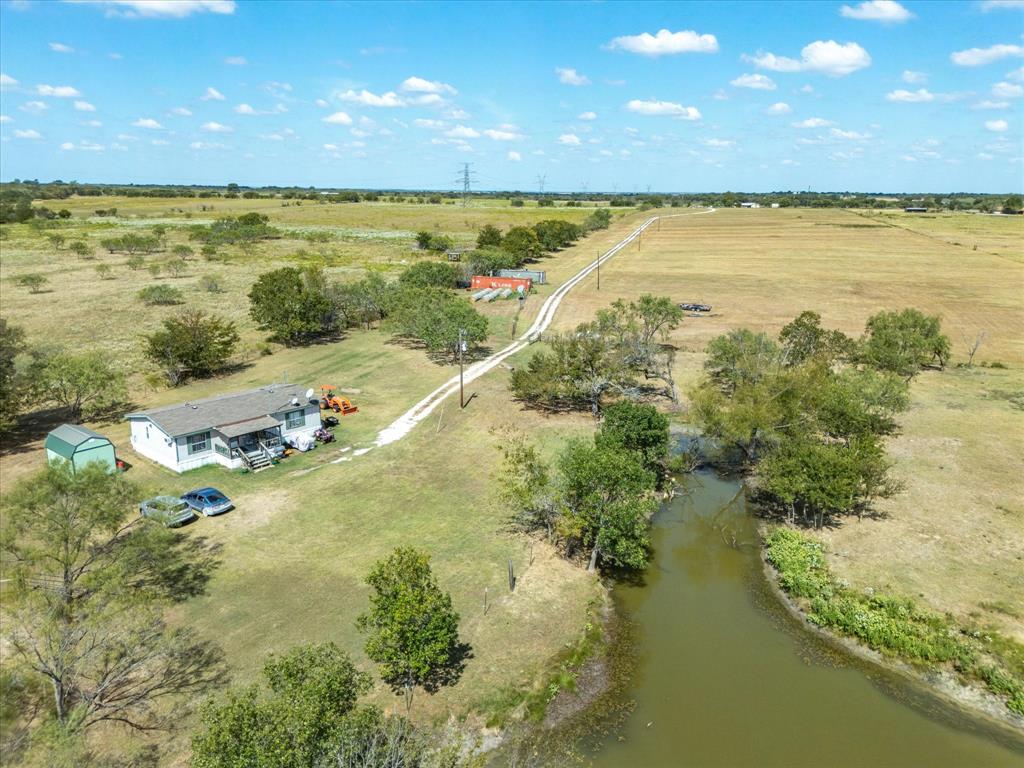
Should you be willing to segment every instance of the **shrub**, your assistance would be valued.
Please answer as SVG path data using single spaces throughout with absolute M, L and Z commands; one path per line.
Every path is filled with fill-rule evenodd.
M 38 273 L 30 273 L 18 276 L 16 279 L 18 285 L 29 289 L 29 292 L 34 294 L 41 292 L 43 286 L 48 282 L 48 278 Z
M 126 264 L 130 270 L 136 270 L 140 269 L 145 265 L 145 261 L 144 257 L 137 255 L 133 255 L 127 260 Z
M 524 207 L 524 200 L 517 198 L 515 198 L 510 200 L 511 207 Z
M 455 265 L 445 262 L 424 261 L 413 265 L 404 271 L 398 281 L 405 286 L 421 288 L 431 287 L 448 288 L 455 288 L 460 275 L 460 270 Z
M 181 290 L 166 284 L 154 284 L 143 288 L 137 294 L 139 299 L 148 305 L 173 305 L 182 303 L 184 297 Z
M 113 278 L 112 269 L 109 264 L 96 264 L 95 270 L 100 279 L 104 279 L 104 280 Z
M 223 279 L 220 275 L 212 274 L 214 275 L 203 275 L 199 281 L 199 286 L 208 293 L 220 293 L 224 292 Z

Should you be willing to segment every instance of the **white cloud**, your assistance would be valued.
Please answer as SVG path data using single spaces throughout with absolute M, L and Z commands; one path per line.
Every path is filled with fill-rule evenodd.
M 520 162 L 522 158 L 519 152 L 513 151 L 509 151 L 507 155 L 508 160 L 515 162 Z
M 124 141 L 138 141 L 138 137 L 130 134 L 119 133 L 117 136 L 118 139 Z
M 61 98 L 76 98 L 82 95 L 78 90 L 71 86 L 56 86 L 41 84 L 35 88 L 40 95 Z
M 487 137 L 497 141 L 514 141 L 523 138 L 521 134 L 515 131 L 495 129 L 487 129 L 482 133 Z
M 13 119 L 7 115 L 1 114 L 0 115 L 0 123 L 4 124 L 8 123 L 13 122 Z
M 560 144 L 568 146 L 579 146 L 581 142 L 580 138 L 574 134 L 568 133 L 559 136 L 557 141 Z
M 727 148 L 735 146 L 736 142 L 731 140 L 726 140 L 714 138 L 700 141 L 705 146 L 716 148 Z
M 19 81 L 12 77 L 4 73 L 0 73 L 0 86 L 5 88 L 10 87 L 14 87 L 18 85 Z
M 672 116 L 687 120 L 697 120 L 701 118 L 700 112 L 694 107 L 681 105 L 677 103 L 655 100 L 643 100 L 633 99 L 626 104 L 626 109 L 634 113 L 652 116 Z
M 999 101 L 999 102 L 988 100 L 984 100 L 977 103 L 972 106 L 973 109 L 988 110 L 998 110 L 1010 108 L 1010 103 L 1006 101 Z
M 1005 77 L 1009 80 L 1020 81 L 1024 81 L 1024 67 L 1020 67 L 1007 73 Z
M 992 96 L 999 99 L 1010 99 L 1021 98 L 1024 94 L 1024 85 L 1020 85 L 1008 82 L 1002 81 L 993 85 L 991 89 Z
M 364 89 L 358 92 L 351 89 L 338 95 L 341 100 L 376 107 L 398 107 L 405 106 L 400 97 L 394 92 L 389 92 L 378 95 Z
M 82 124 L 89 127 L 102 127 L 103 123 L 98 120 L 88 120 Z
M 329 103 L 325 99 L 319 98 L 315 100 L 315 104 L 317 107 L 324 108 L 329 107 Z
M 236 106 L 234 110 L 237 114 L 246 115 L 256 115 L 257 111 L 253 107 L 246 103 L 243 103 Z
M 338 111 L 321 119 L 323 122 L 332 124 L 351 125 L 352 121 L 351 117 L 346 113 L 342 111 Z
M 908 84 L 924 84 L 927 80 L 927 74 L 919 71 L 909 70 L 905 70 L 902 72 L 901 79 Z
M 65 142 L 60 145 L 60 149 L 64 151 L 73 151 L 77 150 L 82 151 L 102 151 L 106 148 L 104 146 L 90 141 L 82 140 L 77 145 L 71 142 Z
M 915 17 L 914 15 L 899 3 L 892 0 L 866 0 L 855 7 L 845 5 L 840 8 L 840 15 L 846 18 L 869 21 L 878 21 L 884 23 L 900 23 Z
M 744 74 L 729 82 L 732 86 L 761 90 L 775 90 L 777 86 L 768 76 L 760 74 Z
M 96 112 L 96 107 L 92 104 L 88 102 L 80 100 L 76 100 L 74 103 L 74 108 L 76 111 L 89 112 Z
M 244 66 L 248 63 L 246 58 L 241 56 L 231 56 L 224 59 L 225 63 L 232 66 Z
M 729 100 L 729 96 L 727 92 L 723 89 L 717 89 L 715 93 L 712 96 L 713 99 L 717 101 L 725 101 Z
M 418 127 L 437 130 L 444 128 L 446 124 L 442 121 L 433 119 L 416 118 L 411 122 Z
M 326 150 L 330 151 L 334 151 L 338 150 L 338 146 L 332 143 L 325 143 L 327 144 L 323 144 L 323 148 Z
M 559 81 L 564 84 L 574 86 L 584 86 L 589 85 L 591 81 L 585 76 L 571 68 L 564 68 L 556 67 L 554 71 L 558 76 Z
M 41 101 L 34 100 L 26 102 L 19 107 L 20 110 L 34 114 L 38 114 L 48 109 L 47 105 Z
M 74 53 L 74 48 L 70 46 L 57 42 L 49 42 L 49 48 L 55 52 L 67 54 Z
M 791 107 L 786 102 L 776 102 L 766 109 L 766 113 L 772 115 L 783 115 L 791 113 L 792 111 Z
M 985 126 L 989 131 L 998 132 L 1004 132 L 1008 130 L 1008 124 L 1006 120 L 993 120 L 985 122 Z
M 188 109 L 184 107 L 176 107 L 171 110 L 171 113 L 178 116 L 191 116 L 193 113 Z
M 437 106 L 445 103 L 445 99 L 441 95 L 434 93 L 429 93 L 413 97 L 410 99 L 409 103 L 421 106 Z
M 638 35 L 616 37 L 609 43 L 608 48 L 653 57 L 686 53 L 716 53 L 719 49 L 716 37 L 710 34 L 699 34 L 689 29 L 672 33 L 667 29 L 662 29 L 653 35 L 645 32 Z
M 169 141 L 162 139 L 152 139 L 150 142 L 151 145 L 156 146 L 167 146 L 171 143 Z
M 455 108 L 449 111 L 446 115 L 449 119 L 456 120 L 465 120 L 470 119 L 473 115 L 462 109 Z
M 93 5 L 105 8 L 108 16 L 120 16 L 130 18 L 140 17 L 149 18 L 183 18 L 196 13 L 210 13 L 228 15 L 233 14 L 237 6 L 235 0 L 65 0 L 76 4 Z
M 886 100 L 892 102 L 918 103 L 925 102 L 932 102 L 936 96 L 927 90 L 922 88 L 912 92 L 904 89 L 899 89 L 886 94 Z
M 42 135 L 34 129 L 18 130 L 16 129 L 13 134 L 18 138 L 37 140 L 42 138 Z
M 233 128 L 213 121 L 202 124 L 201 129 L 208 132 L 219 133 L 229 133 L 233 132 Z
M 592 121 L 597 119 L 597 114 L 592 111 L 587 111 L 578 115 L 577 119 L 584 121 Z
M 132 123 L 132 126 L 149 129 L 162 129 L 163 126 L 156 120 L 151 118 L 140 118 Z
M 742 58 L 760 68 L 780 72 L 814 72 L 833 77 L 845 76 L 869 66 L 872 60 L 868 52 L 855 42 L 850 42 L 841 44 L 833 40 L 813 42 L 801 49 L 801 60 L 776 55 L 772 53 L 760 52 L 752 56 L 744 54 Z
M 813 117 L 791 124 L 795 127 L 800 128 L 816 128 L 829 126 L 833 124 L 833 122 L 819 117 Z
M 865 140 L 871 137 L 870 134 L 855 132 L 857 131 L 845 131 L 838 128 L 833 128 L 829 131 L 833 137 L 846 140 Z
M 478 131 L 470 127 L 461 124 L 445 132 L 445 135 L 452 138 L 466 139 L 473 138 L 478 138 L 480 135 Z
M 119 60 L 123 59 L 123 55 L 117 52 L 111 52 L 106 55 L 112 60 Z
M 952 53 L 950 59 L 955 65 L 972 67 L 986 65 L 1004 58 L 1019 57 L 1024 57 L 1024 46 L 1009 44 L 998 44 L 985 48 L 974 48 Z
M 438 81 L 432 81 L 421 78 L 415 76 L 411 76 L 401 83 L 400 89 L 407 92 L 434 94 L 439 94 L 456 95 L 458 92 L 452 85 Z
M 216 89 L 212 87 L 208 87 L 202 97 L 199 98 L 204 101 L 208 101 L 212 100 L 217 101 L 223 101 L 226 97 Z
M 993 10 L 1012 9 L 1024 9 L 1024 0 L 982 0 L 980 7 L 983 12 L 988 12 Z

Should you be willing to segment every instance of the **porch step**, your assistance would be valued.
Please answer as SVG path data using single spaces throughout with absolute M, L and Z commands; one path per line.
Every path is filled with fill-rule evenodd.
M 273 464 L 269 457 L 263 452 L 246 454 L 247 464 L 250 470 L 255 473 L 271 467 Z

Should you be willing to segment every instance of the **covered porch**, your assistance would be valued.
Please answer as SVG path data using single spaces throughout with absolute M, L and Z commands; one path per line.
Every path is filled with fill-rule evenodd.
M 235 468 L 244 466 L 255 472 L 271 467 L 283 452 L 284 448 L 280 423 L 269 415 L 219 426 L 215 430 L 213 440 L 214 449 L 227 465 Z

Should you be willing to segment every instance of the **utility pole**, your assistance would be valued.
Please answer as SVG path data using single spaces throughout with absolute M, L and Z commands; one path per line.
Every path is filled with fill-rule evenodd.
M 471 191 L 471 183 L 473 179 L 473 172 L 470 170 L 471 162 L 465 162 L 460 174 L 456 179 L 456 183 L 462 183 L 462 206 L 466 207 L 468 203 L 468 198 Z
M 465 408 L 463 376 L 463 355 L 466 347 L 465 340 L 465 329 L 459 328 L 458 345 L 460 373 L 459 377 L 460 383 L 460 410 Z

